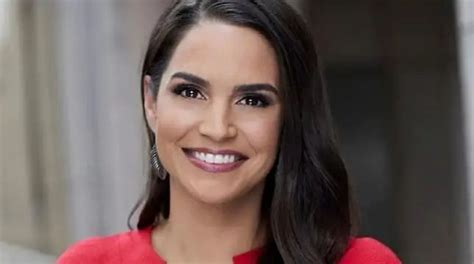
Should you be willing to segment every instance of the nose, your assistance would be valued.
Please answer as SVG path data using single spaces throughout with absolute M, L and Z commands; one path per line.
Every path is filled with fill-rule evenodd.
M 202 121 L 199 126 L 199 130 L 200 134 L 209 138 L 214 141 L 219 142 L 227 140 L 232 138 L 236 136 L 237 132 L 236 128 L 233 124 L 227 105 L 223 102 L 224 103 L 217 103 L 210 105 L 207 112 L 205 112 Z

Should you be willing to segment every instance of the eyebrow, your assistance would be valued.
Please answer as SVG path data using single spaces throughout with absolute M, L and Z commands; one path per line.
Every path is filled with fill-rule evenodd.
M 251 92 L 264 91 L 271 92 L 278 96 L 279 94 L 278 89 L 272 85 L 267 83 L 258 83 L 254 84 L 246 84 L 238 85 L 234 87 L 234 92 L 247 93 Z M 209 81 L 190 73 L 184 72 L 177 72 L 172 75 L 171 79 L 175 78 L 179 78 L 196 84 L 204 88 L 208 88 L 210 85 Z
M 202 78 L 197 76 L 190 73 L 182 72 L 177 72 L 172 75 L 171 79 L 176 78 L 184 79 L 185 80 L 196 84 L 200 86 L 202 86 L 206 88 L 210 86 L 210 83 L 206 80 L 202 79 Z
M 248 93 L 262 91 L 272 92 L 273 93 L 277 96 L 279 95 L 279 93 L 277 89 L 273 86 L 269 84 L 263 83 L 259 84 L 249 84 L 239 85 L 234 88 L 234 91 L 237 92 L 244 93 Z

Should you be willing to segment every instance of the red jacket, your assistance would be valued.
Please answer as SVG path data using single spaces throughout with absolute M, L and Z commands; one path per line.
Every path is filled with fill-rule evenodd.
M 105 237 L 91 238 L 80 242 L 72 246 L 61 255 L 57 261 L 58 264 L 97 264 L 101 263 L 114 264 L 142 263 L 151 264 L 164 264 L 166 263 L 154 250 L 151 243 L 151 227 L 143 230 L 136 230 Z M 358 238 L 351 241 L 346 252 L 338 264 L 401 264 L 401 262 L 390 249 L 374 239 L 368 238 Z M 257 262 L 258 257 L 261 253 L 261 249 L 255 249 L 233 257 L 234 264 L 253 264 Z

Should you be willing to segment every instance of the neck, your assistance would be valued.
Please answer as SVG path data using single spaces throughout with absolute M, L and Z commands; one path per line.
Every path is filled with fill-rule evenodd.
M 265 237 L 265 227 L 261 218 L 261 201 L 264 183 L 256 187 L 243 197 L 231 202 L 217 205 L 204 203 L 186 195 L 177 188 L 175 183 L 170 182 L 170 215 L 167 221 L 163 221 L 154 231 L 153 244 L 163 258 L 169 263 L 195 263 L 199 262 L 206 263 L 223 263 L 227 262 L 231 263 L 232 257 L 258 247 L 263 246 Z

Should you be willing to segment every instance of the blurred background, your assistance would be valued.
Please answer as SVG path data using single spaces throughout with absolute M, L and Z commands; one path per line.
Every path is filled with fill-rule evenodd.
M 0 242 L 0 263 L 52 263 L 57 255 L 73 242 L 83 238 L 126 230 L 127 216 L 144 187 L 146 162 L 145 143 L 139 92 L 141 62 L 145 52 L 147 39 L 156 20 L 168 0 L 0 0 Z M 305 17 L 313 32 L 323 63 L 343 155 L 350 173 L 361 212 L 360 235 L 375 237 L 391 247 L 405 263 L 474 263 L 474 0 L 365 0 L 357 1 L 335 0 L 291 0 L 291 4 Z

